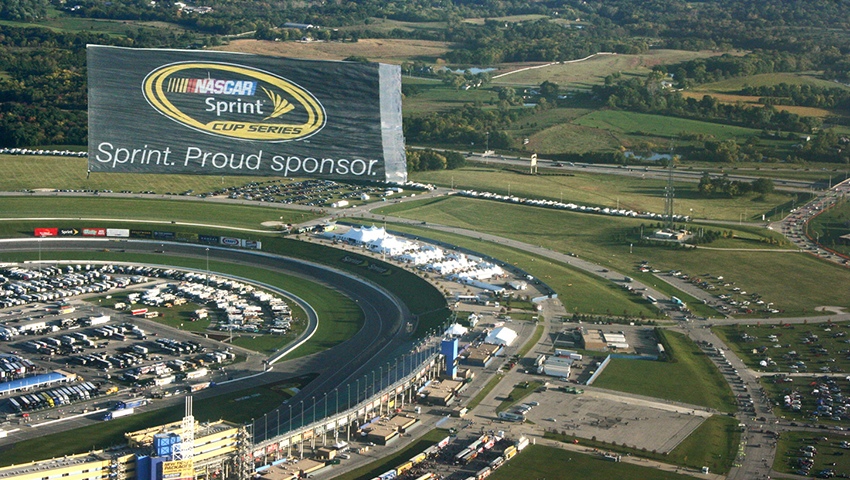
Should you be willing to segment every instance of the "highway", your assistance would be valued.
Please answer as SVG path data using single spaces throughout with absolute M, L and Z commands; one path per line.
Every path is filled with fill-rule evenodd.
M 645 179 L 652 179 L 666 181 L 669 174 L 667 169 L 663 167 L 581 163 L 577 162 L 562 162 L 538 158 L 537 163 L 538 167 L 552 168 L 566 172 L 585 172 L 597 174 L 617 175 Z M 466 156 L 468 160 L 485 163 L 530 168 L 531 159 L 527 158 L 492 154 L 486 155 L 469 152 Z M 815 189 L 821 189 L 829 187 L 823 182 L 817 182 L 778 177 L 771 177 L 777 190 L 796 192 L 809 192 Z M 673 173 L 674 181 L 698 183 L 704 174 L 704 170 L 674 168 Z M 732 181 L 750 182 L 762 177 L 754 175 L 747 175 L 744 169 L 732 169 L 732 171 L 719 173 L 715 172 L 710 173 L 711 177 L 725 177 Z

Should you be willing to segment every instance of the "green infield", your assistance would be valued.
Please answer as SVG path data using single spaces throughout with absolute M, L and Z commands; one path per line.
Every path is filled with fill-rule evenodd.
M 529 175 L 526 169 L 514 168 L 505 168 L 495 165 L 476 163 L 461 169 L 412 173 L 411 178 L 416 181 L 464 190 L 468 189 L 521 197 L 574 203 L 579 205 L 626 209 L 637 211 L 663 213 L 665 180 L 659 179 L 588 173 L 580 170 L 558 171 L 546 169 L 545 174 Z M 706 197 L 698 192 L 697 183 L 675 182 L 676 196 L 674 207 L 676 212 L 698 218 L 739 221 L 743 218 L 749 221 L 760 219 L 762 214 L 769 216 L 794 200 L 794 195 L 779 192 L 763 195 L 748 195 L 734 198 L 722 197 Z M 381 207 L 382 212 L 391 212 L 393 207 L 403 209 L 410 208 L 405 204 Z
M 64 432 L 47 435 L 0 448 L 0 466 L 26 463 L 35 460 L 54 458 L 83 452 L 89 449 L 102 449 L 126 443 L 124 433 L 179 421 L 185 412 L 181 402 L 170 408 L 140 413 Z M 249 422 L 253 417 L 290 397 L 288 389 L 292 387 L 302 388 L 314 378 L 311 374 L 277 383 L 217 396 L 213 398 L 198 398 L 194 399 L 193 412 L 196 419 L 201 422 L 224 420 L 238 424 Z M 103 413 L 91 415 L 95 419 L 103 417 Z M 196 395 L 202 397 L 206 396 L 203 391 Z
M 570 480 L 680 480 L 693 479 L 690 475 L 676 473 L 630 463 L 608 461 L 600 454 L 590 455 L 543 445 L 533 445 L 526 448 L 488 477 L 494 480 L 536 480 L 547 479 Z
M 573 443 L 576 439 L 580 445 L 643 458 L 696 470 L 708 466 L 711 473 L 724 474 L 728 473 L 731 468 L 736 455 L 741 436 L 741 430 L 738 426 L 738 420 L 732 417 L 720 415 L 713 415 L 707 419 L 683 441 L 667 454 L 662 454 L 639 449 L 576 437 L 554 431 L 548 431 L 544 434 L 545 438 L 550 438 L 564 442 Z
M 667 351 L 669 360 L 661 361 L 613 358 L 595 382 L 593 386 L 603 388 L 709 407 L 724 412 L 735 412 L 737 408 L 732 391 L 720 372 L 699 347 L 683 334 L 656 329 L 663 344 L 668 346 Z
M 663 283 L 651 274 L 637 274 L 640 262 L 645 260 L 662 272 L 681 270 L 695 276 L 721 276 L 732 280 L 744 291 L 761 295 L 765 302 L 773 302 L 782 316 L 822 314 L 814 309 L 824 305 L 850 307 L 850 298 L 840 289 L 821 288 L 822 285 L 841 285 L 850 283 L 850 270 L 804 253 L 792 253 L 763 248 L 778 235 L 770 230 L 724 224 L 722 229 L 748 237 L 752 236 L 754 240 L 734 239 L 724 245 L 734 248 L 686 250 L 636 245 L 630 249 L 628 241 L 640 226 L 651 227 L 650 222 L 620 217 L 611 217 L 456 197 L 409 202 L 380 209 L 379 214 L 397 215 L 416 220 L 453 226 L 510 238 L 564 253 L 573 253 L 608 268 L 640 279 L 650 285 L 657 286 Z M 526 254 L 469 239 L 459 245 L 478 251 L 485 249 L 497 258 L 513 263 L 519 254 L 524 256 L 519 263 L 531 273 L 547 282 L 558 293 L 571 313 L 577 307 L 581 313 L 603 313 L 609 309 L 617 315 L 625 309 L 606 302 L 586 303 L 588 296 L 571 294 L 578 287 L 585 288 L 571 279 L 557 277 L 569 271 L 562 268 L 559 273 L 537 270 L 541 265 L 539 260 L 532 263 Z M 583 282 L 589 285 L 591 280 L 603 288 L 608 284 L 622 298 L 624 294 L 610 283 L 585 274 Z M 446 234 L 434 231 L 427 233 L 419 231 L 422 236 L 436 239 L 448 238 Z M 655 315 L 644 302 L 642 308 L 650 318 Z M 794 282 L 776 282 L 776 278 L 794 279 Z
M 833 476 L 844 477 L 850 474 L 850 455 L 847 455 L 847 448 L 840 445 L 848 439 L 843 435 L 814 432 L 791 431 L 782 433 L 777 444 L 777 452 L 773 465 L 773 469 L 782 473 L 810 476 L 814 476 L 825 470 L 833 470 Z M 813 462 L 808 474 L 804 472 L 802 468 L 804 458 L 809 458 Z M 818 478 L 830 478 L 829 474 Z M 811 457 L 806 455 L 807 451 L 812 453 Z

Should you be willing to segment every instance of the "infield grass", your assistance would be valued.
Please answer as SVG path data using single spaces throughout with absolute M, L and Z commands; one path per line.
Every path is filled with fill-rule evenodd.
M 672 361 L 656 361 L 613 358 L 603 372 L 594 383 L 594 386 L 603 388 L 709 407 L 724 412 L 735 412 L 737 408 L 731 389 L 717 368 L 697 346 L 683 334 L 661 330 L 658 332 L 670 346 Z

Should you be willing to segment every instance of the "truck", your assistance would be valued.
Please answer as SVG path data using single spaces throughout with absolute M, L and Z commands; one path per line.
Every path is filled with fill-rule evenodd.
M 118 401 L 116 405 L 113 410 L 133 409 L 134 408 L 146 405 L 147 403 L 147 399 L 136 399 L 132 400 L 125 401 Z
M 134 408 L 126 408 L 119 410 L 114 410 L 106 413 L 103 418 L 104 421 L 112 420 L 113 419 L 131 415 L 135 413 Z

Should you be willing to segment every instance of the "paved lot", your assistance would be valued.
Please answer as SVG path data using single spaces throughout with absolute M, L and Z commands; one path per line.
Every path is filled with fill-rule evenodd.
M 547 428 L 555 428 L 583 438 L 594 438 L 607 442 L 614 442 L 658 452 L 669 452 L 702 423 L 709 414 L 704 411 L 673 408 L 668 405 L 642 401 L 625 397 L 590 391 L 583 395 L 568 394 L 551 389 L 546 392 L 533 394 L 523 399 L 527 403 L 533 401 L 541 403 L 527 414 L 528 420 Z

